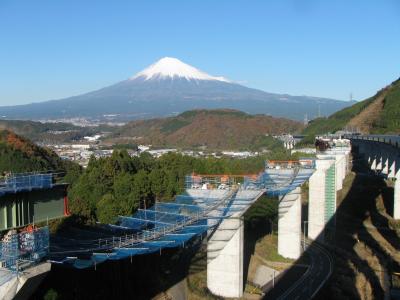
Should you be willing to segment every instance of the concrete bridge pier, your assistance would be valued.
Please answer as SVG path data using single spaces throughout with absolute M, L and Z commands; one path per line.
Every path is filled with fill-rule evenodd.
M 278 236 L 278 253 L 284 257 L 289 258 L 296 259 L 300 257 L 301 253 L 301 191 L 300 187 L 296 188 L 284 196 L 280 198 L 279 207 Z
M 345 158 L 345 171 L 344 176 L 345 178 L 348 173 L 349 173 L 351 165 L 350 156 L 350 149 L 347 153 L 346 151 Z
M 316 162 L 316 170 L 309 180 L 308 229 L 308 237 L 314 240 L 324 241 L 324 229 L 326 224 L 329 220 L 329 217 L 333 215 L 336 210 L 336 179 L 332 180 L 332 175 L 335 171 L 335 160 L 331 159 L 318 159 Z
M 346 158 L 345 154 L 336 154 L 335 156 L 336 164 L 335 162 L 336 173 L 335 171 L 336 179 L 336 191 L 341 190 L 343 186 L 343 181 L 345 177 L 346 169 Z
M 396 168 L 400 167 L 399 166 L 398 161 L 397 163 L 398 158 L 393 158 L 395 159 L 390 160 L 389 165 L 390 163 L 389 169 L 388 178 L 395 178 L 396 176 Z
M 371 170 L 375 171 L 377 166 L 377 152 L 374 143 L 368 143 L 366 147 L 367 148 L 366 151 L 367 160 Z
M 393 211 L 393 218 L 397 220 L 400 219 L 400 172 L 399 170 L 396 174 L 395 178 L 394 191 L 394 197 L 393 206 L 394 204 Z
M 383 159 L 382 152 L 379 148 L 377 155 L 376 156 L 376 163 L 375 170 L 377 171 L 381 171 L 383 168 Z
M 390 174 L 389 173 L 390 163 L 390 154 L 388 152 L 384 151 L 382 157 L 382 173 L 386 175 Z
M 370 153 L 368 162 L 370 166 L 370 169 L 373 171 L 377 170 L 376 169 L 377 163 L 376 156 L 372 154 L 371 155 Z
M 0 286 L 0 299 L 5 300 L 20 299 L 24 300 L 26 299 L 30 299 L 30 297 L 34 292 L 51 269 L 51 264 L 46 262 L 35 266 L 30 267 Z
M 214 233 L 208 241 L 207 246 L 207 288 L 215 295 L 230 298 L 240 298 L 243 294 L 243 253 L 244 227 L 242 218 L 238 217 L 232 217 L 222 221 Z
M 381 170 L 383 174 L 387 175 L 387 178 L 394 179 L 394 188 L 393 211 L 393 219 L 400 219 L 400 158 L 398 150 L 391 145 L 386 144 L 379 142 L 368 140 L 353 140 L 352 142 L 358 146 L 359 154 L 363 154 L 372 168 L 370 169 L 376 171 Z
M 389 173 L 391 164 L 391 162 L 394 158 L 391 149 L 385 146 L 380 148 L 381 164 L 382 165 L 380 171 L 381 169 L 381 173 L 387 175 L 388 177 Z
M 388 145 L 384 145 L 385 151 L 385 164 L 384 168 L 383 173 L 387 175 L 388 178 L 395 178 L 397 172 L 400 165 L 399 164 L 400 159 L 398 151 L 393 147 Z

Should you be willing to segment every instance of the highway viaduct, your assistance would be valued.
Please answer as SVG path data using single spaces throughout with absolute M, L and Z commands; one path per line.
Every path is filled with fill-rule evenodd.
M 300 164 L 296 166 L 283 162 L 270 165 L 266 167 L 262 180 L 265 193 L 279 198 L 278 243 L 278 253 L 284 257 L 298 260 L 303 251 L 302 242 L 302 231 L 301 186 L 307 181 L 309 185 L 308 214 L 308 238 L 323 243 L 325 239 L 325 234 L 329 234 L 329 226 L 334 226 L 332 220 L 336 211 L 336 192 L 342 188 L 344 179 L 350 168 L 350 156 L 351 148 L 348 142 L 317 154 L 316 158 L 312 160 L 312 167 Z M 239 219 L 234 221 L 228 218 L 221 223 L 216 232 L 224 232 L 225 228 L 229 228 L 231 238 L 225 241 L 225 245 L 218 255 L 209 261 L 207 268 L 207 286 L 212 293 L 219 296 L 230 298 L 240 298 L 243 294 L 243 225 Z M 330 275 L 331 271 L 329 253 L 320 247 L 314 246 L 311 250 L 321 256 L 320 261 L 327 265 L 324 272 L 320 273 L 312 286 L 313 290 L 311 294 L 316 293 Z M 212 249 L 215 243 L 212 235 L 208 242 L 208 249 Z M 314 272 L 316 263 L 312 263 L 307 276 Z M 298 293 L 297 288 L 293 288 L 291 293 Z M 229 225 L 234 223 L 238 224 L 233 228 Z M 311 291 L 307 291 L 307 298 Z
M 92 247 L 93 255 L 86 267 L 89 267 L 111 258 L 126 258 L 133 255 L 140 255 L 153 252 L 166 246 L 171 247 L 178 245 L 184 240 L 199 233 L 201 228 L 205 228 L 208 238 L 207 249 L 207 286 L 213 294 L 228 298 L 237 298 L 243 296 L 243 248 L 244 236 L 242 214 L 264 193 L 279 198 L 278 243 L 278 253 L 284 257 L 297 259 L 302 255 L 301 186 L 307 181 L 309 188 L 308 211 L 308 238 L 323 243 L 330 230 L 329 226 L 334 226 L 335 222 L 331 222 L 336 213 L 336 193 L 342 188 L 344 178 L 351 168 L 350 144 L 343 143 L 318 154 L 310 166 L 306 160 L 303 165 L 294 166 L 288 163 L 270 165 L 255 179 L 248 179 L 247 186 L 233 193 L 228 190 L 205 190 L 187 187 L 181 202 L 158 204 L 153 209 L 154 213 L 140 211 L 132 217 L 124 217 L 126 227 L 132 226 L 134 220 L 139 225 L 158 224 L 158 231 L 152 232 L 146 231 L 138 236 L 111 238 L 97 241 L 98 248 Z M 380 136 L 348 136 L 352 147 L 365 157 L 373 170 L 395 180 L 394 219 L 400 218 L 400 205 L 399 170 L 400 166 L 398 137 Z M 312 286 L 313 291 L 309 291 L 301 297 L 306 298 L 320 290 L 330 273 L 332 268 L 326 267 L 327 272 L 322 272 Z M 64 263 L 81 266 L 83 261 L 79 258 L 74 261 L 63 259 L 50 251 L 51 263 Z M 301 280 L 294 283 L 287 296 L 302 295 Z M 327 262 L 317 258 L 309 269 L 308 275 L 317 272 L 315 266 Z M 167 220 L 173 216 L 180 217 L 173 223 Z M 184 213 L 189 208 L 197 208 L 190 214 Z M 316 253 L 317 247 L 311 252 Z M 301 277 L 303 281 L 308 279 Z
M 381 176 L 394 181 L 393 218 L 397 220 L 400 219 L 400 136 L 386 135 L 355 135 L 347 137 L 351 140 L 352 144 L 368 163 L 371 169 Z

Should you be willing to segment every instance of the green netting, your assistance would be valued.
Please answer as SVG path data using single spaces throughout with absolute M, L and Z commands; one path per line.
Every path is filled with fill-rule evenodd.
M 336 208 L 336 187 L 335 182 L 336 178 L 335 169 L 335 164 L 331 164 L 333 165 L 328 169 L 326 173 L 325 184 L 325 224 L 327 224 L 335 214 Z

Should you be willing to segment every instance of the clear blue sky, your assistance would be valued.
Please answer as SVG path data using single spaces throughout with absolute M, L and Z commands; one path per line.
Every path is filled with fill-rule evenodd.
M 124 80 L 160 58 L 166 56 L 173 56 L 213 75 L 220 75 L 248 86 L 272 92 L 328 97 L 347 100 L 352 91 L 356 100 L 364 99 L 400 76 L 400 0 L 262 0 L 258 1 L 210 0 L 193 1 L 189 0 L 98 1 L 80 0 L 40 1 L 0 0 L 0 105 L 22 104 L 66 97 L 86 92 Z

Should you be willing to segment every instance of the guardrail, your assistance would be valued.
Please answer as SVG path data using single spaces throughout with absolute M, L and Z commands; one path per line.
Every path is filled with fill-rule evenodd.
M 362 140 L 366 140 L 384 143 L 388 144 L 397 148 L 400 148 L 400 136 L 396 135 L 346 135 L 345 138 L 351 139 Z
M 6 175 L 0 179 L 0 194 L 11 193 L 15 193 L 19 191 L 29 191 L 35 189 L 51 188 L 53 185 L 53 174 L 51 173 L 49 174 L 14 174 Z

